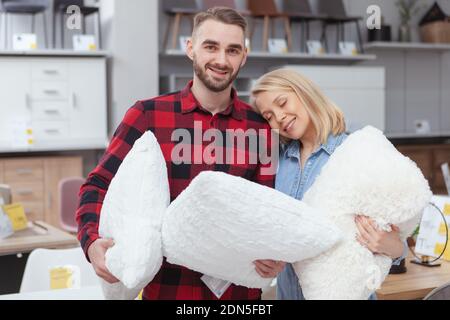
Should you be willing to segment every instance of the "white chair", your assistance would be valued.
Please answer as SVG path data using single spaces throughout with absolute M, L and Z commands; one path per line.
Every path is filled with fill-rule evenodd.
M 450 282 L 447 283 L 431 291 L 424 299 L 425 300 L 450 300 Z
M 49 268 L 64 265 L 74 265 L 80 268 L 81 287 L 101 286 L 97 276 L 94 271 L 92 265 L 88 263 L 81 248 L 77 247 L 78 248 L 53 250 L 45 249 L 37 249 L 32 251 L 27 261 L 20 289 L 20 293 L 24 293 L 42 291 L 50 291 Z

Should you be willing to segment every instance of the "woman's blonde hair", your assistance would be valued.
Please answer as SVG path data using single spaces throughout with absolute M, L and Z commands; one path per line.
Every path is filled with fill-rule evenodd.
M 330 133 L 336 135 L 345 132 L 346 127 L 343 113 L 338 106 L 333 103 L 330 99 L 325 96 L 318 86 L 308 79 L 294 70 L 286 69 L 279 69 L 268 73 L 259 78 L 251 91 L 252 97 L 252 104 L 256 111 L 255 96 L 260 93 L 271 91 L 281 91 L 294 92 L 305 108 L 310 117 L 317 134 L 319 143 L 325 143 Z

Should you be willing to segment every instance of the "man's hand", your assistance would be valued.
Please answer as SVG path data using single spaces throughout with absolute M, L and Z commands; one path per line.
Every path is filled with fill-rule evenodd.
M 285 262 L 269 260 L 256 260 L 258 261 L 254 261 L 255 267 L 256 270 L 259 275 L 264 278 L 275 278 L 284 268 L 286 264 Z
M 97 239 L 89 246 L 88 251 L 88 255 L 95 272 L 99 277 L 103 279 L 107 282 L 111 284 L 119 282 L 120 281 L 110 273 L 106 267 L 105 262 L 105 258 L 106 250 L 115 245 L 112 239 Z

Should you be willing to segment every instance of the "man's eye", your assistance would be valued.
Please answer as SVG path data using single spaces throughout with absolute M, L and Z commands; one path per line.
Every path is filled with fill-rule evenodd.
M 239 54 L 239 51 L 236 49 L 231 49 L 230 48 L 229 53 L 235 55 Z
M 206 46 L 205 48 L 208 50 L 213 50 L 216 48 L 213 46 Z

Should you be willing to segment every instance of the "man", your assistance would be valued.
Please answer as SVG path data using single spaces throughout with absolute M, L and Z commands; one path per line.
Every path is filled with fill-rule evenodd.
M 233 163 L 202 161 L 193 161 L 189 163 L 175 163 L 172 155 L 176 142 L 172 140 L 173 132 L 177 129 L 198 130 L 200 122 L 202 132 L 214 128 L 223 132 L 230 129 L 253 130 L 267 132 L 266 141 L 270 145 L 270 129 L 267 123 L 247 105 L 238 99 L 232 85 L 247 57 L 245 38 L 246 22 L 236 11 L 226 8 L 212 8 L 206 12 L 200 13 L 195 17 L 192 38 L 187 45 L 187 55 L 193 61 L 194 77 L 182 91 L 138 102 L 128 111 L 115 133 L 109 146 L 97 167 L 90 173 L 86 182 L 80 190 L 80 206 L 77 212 L 77 221 L 79 225 L 78 237 L 88 259 L 92 264 L 98 276 L 111 283 L 119 281 L 105 268 L 105 253 L 113 244 L 113 239 L 100 239 L 98 233 L 99 217 L 102 204 L 110 182 L 114 176 L 123 160 L 135 142 L 145 131 L 150 130 L 154 133 L 161 147 L 167 163 L 170 191 L 172 201 L 187 187 L 192 179 L 202 171 L 211 170 L 221 171 L 239 176 L 273 188 L 274 174 L 263 173 L 269 164 Z M 201 279 L 202 274 L 177 265 L 169 264 L 164 260 L 161 270 L 144 290 L 143 299 L 217 299 Z M 221 299 L 260 299 L 261 291 L 232 284 L 223 295 Z M 271 261 L 256 261 L 255 265 L 257 272 L 264 277 L 275 277 L 285 265 Z M 190 143 L 194 153 L 205 149 L 205 142 L 199 147 L 192 138 Z M 238 154 L 250 154 L 256 150 L 240 150 L 236 148 L 231 151 Z M 223 154 L 230 151 L 226 146 L 221 146 Z

